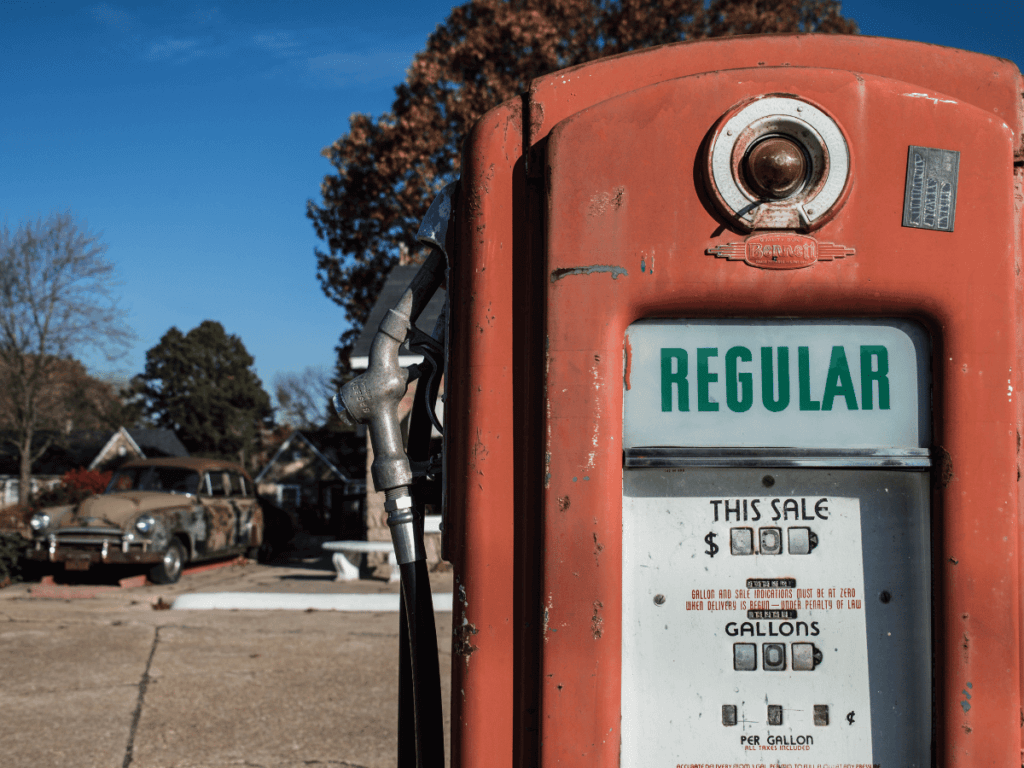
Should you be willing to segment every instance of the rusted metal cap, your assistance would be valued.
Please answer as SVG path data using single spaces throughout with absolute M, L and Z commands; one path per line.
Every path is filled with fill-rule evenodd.
M 794 140 L 781 136 L 773 136 L 758 142 L 750 151 L 745 159 L 745 174 L 748 182 L 756 193 L 765 199 L 778 200 L 788 197 L 798 191 L 806 177 L 806 161 L 804 153 Z

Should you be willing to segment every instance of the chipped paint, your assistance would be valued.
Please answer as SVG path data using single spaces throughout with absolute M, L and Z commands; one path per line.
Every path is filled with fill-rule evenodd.
M 966 698 L 960 702 L 961 705 L 965 714 L 969 712 L 971 705 L 970 700 L 973 698 L 966 688 L 961 691 Z M 973 686 L 971 682 L 966 683 L 967 688 L 973 689 Z
M 471 450 L 474 460 L 474 469 L 476 469 L 478 474 L 483 474 L 477 465 L 486 459 L 489 454 L 487 447 L 482 441 L 482 430 L 477 428 L 476 440 L 473 445 Z
M 552 271 L 550 281 L 553 283 L 569 275 L 587 275 L 597 273 L 610 273 L 614 281 L 619 275 L 628 276 L 627 270 L 620 266 L 608 265 L 585 265 L 585 266 L 561 268 Z
M 904 93 L 900 95 L 912 98 L 919 98 L 931 101 L 937 105 L 938 103 L 957 104 L 957 100 L 943 99 L 937 98 L 924 93 Z
M 472 637 L 478 634 L 479 630 L 472 624 L 467 619 L 463 618 L 462 625 L 453 631 L 453 654 L 463 657 L 468 670 L 471 655 L 475 652 L 479 650 L 478 646 L 472 644 Z
M 595 353 L 594 358 L 595 362 L 591 369 L 591 376 L 593 383 L 594 392 L 592 400 L 593 410 L 591 444 L 592 450 L 588 451 L 585 469 L 594 469 L 597 454 L 599 449 L 600 427 L 602 420 L 602 403 L 601 390 L 603 383 L 600 377 L 599 362 L 601 357 Z
M 553 606 L 553 597 L 549 593 L 547 604 L 544 609 L 542 623 L 542 635 L 544 643 L 547 643 L 549 638 L 548 636 L 549 628 L 550 612 Z
M 456 598 L 461 614 L 461 624 L 457 626 L 453 625 L 453 646 L 452 651 L 454 655 L 461 656 L 464 660 L 468 670 L 470 656 L 480 648 L 472 644 L 472 637 L 480 632 L 466 617 L 466 610 L 469 604 L 465 585 L 456 583 Z
M 560 512 L 564 512 L 569 508 L 571 504 L 570 497 L 567 495 L 557 498 L 558 508 Z
M 599 567 L 600 563 L 599 557 L 604 549 L 604 545 L 599 543 L 597 533 L 593 533 L 594 549 L 595 564 Z
M 548 489 L 550 486 L 551 475 L 550 471 L 551 461 L 552 431 L 551 417 L 552 413 L 552 408 L 548 388 L 550 369 L 552 359 L 550 353 L 550 337 L 546 335 L 545 340 L 545 434 L 545 469 L 544 488 Z
M 627 392 L 631 389 L 631 367 L 632 349 L 628 333 L 626 334 L 624 344 L 624 385 Z
M 625 187 L 620 186 L 615 188 L 612 192 L 604 192 L 593 195 L 590 200 L 590 204 L 588 210 L 588 216 L 594 217 L 603 215 L 610 210 L 617 210 L 623 205 L 625 194 Z

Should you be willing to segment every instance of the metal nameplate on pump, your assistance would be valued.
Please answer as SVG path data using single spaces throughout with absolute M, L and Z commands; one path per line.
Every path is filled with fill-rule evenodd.
M 950 232 L 954 231 L 960 155 L 959 151 L 916 146 L 910 146 L 908 150 L 908 161 L 905 186 L 905 194 L 902 225 L 906 227 Z

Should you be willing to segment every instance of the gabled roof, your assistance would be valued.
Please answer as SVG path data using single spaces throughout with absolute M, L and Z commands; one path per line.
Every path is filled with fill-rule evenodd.
M 69 470 L 84 467 L 90 467 L 109 445 L 120 436 L 128 440 L 146 457 L 184 457 L 190 454 L 172 431 L 164 429 L 127 429 L 123 427 L 115 431 L 105 430 L 75 430 L 67 434 L 52 432 L 37 433 L 36 437 L 39 445 L 49 438 L 53 443 L 34 464 L 32 469 L 34 476 L 61 475 Z M 19 461 L 18 454 L 11 441 L 15 437 L 13 433 L 0 434 L 0 444 L 0 475 L 18 476 L 19 472 Z
M 140 457 L 145 458 L 146 454 L 138 444 L 124 427 L 120 427 L 99 450 L 87 468 L 90 470 L 96 469 L 100 464 L 104 462 L 104 458 L 118 440 L 120 438 L 129 444 Z
M 125 430 L 147 457 L 152 458 L 164 456 L 169 457 L 189 457 L 189 452 L 172 430 L 160 428 L 129 428 Z
M 308 447 L 317 458 L 324 463 L 331 472 L 340 480 L 346 483 L 352 483 L 353 479 L 328 459 L 320 449 L 301 432 L 297 431 L 287 438 L 267 464 L 254 479 L 255 483 L 260 483 L 271 468 L 287 451 L 292 449 L 294 443 L 301 443 Z
M 350 357 L 352 368 L 358 370 L 367 369 L 369 351 L 374 336 L 387 310 L 394 307 L 421 267 L 417 264 L 395 266 L 391 271 L 375 302 L 362 331 L 356 341 Z M 443 289 L 434 295 L 415 324 L 423 333 L 431 334 L 443 307 L 445 295 Z M 400 355 L 400 365 L 404 366 L 413 364 L 423 359 L 420 355 L 412 353 L 403 345 Z

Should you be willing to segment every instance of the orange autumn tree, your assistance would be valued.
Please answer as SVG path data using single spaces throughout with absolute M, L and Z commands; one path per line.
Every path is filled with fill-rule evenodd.
M 656 5 L 645 0 L 475 0 L 455 8 L 428 39 L 425 49 L 416 54 L 389 112 L 376 118 L 358 113 L 350 119 L 349 131 L 322 152 L 335 168 L 321 183 L 321 201 L 307 201 L 307 215 L 326 248 L 316 250 L 318 279 L 324 294 L 344 308 L 350 326 L 338 340 L 335 384 L 350 378 L 349 355 L 385 278 L 402 253 L 414 254 L 418 246 L 414 238 L 420 220 L 440 189 L 460 175 L 460 141 L 487 110 L 527 89 L 531 80 L 547 73 L 602 57 L 666 43 L 731 35 L 805 32 L 857 33 L 856 23 L 842 16 L 837 0 L 710 0 L 666 0 Z

